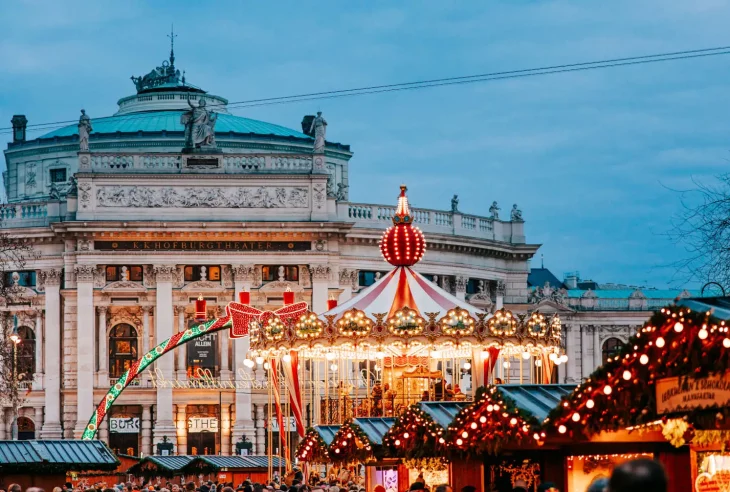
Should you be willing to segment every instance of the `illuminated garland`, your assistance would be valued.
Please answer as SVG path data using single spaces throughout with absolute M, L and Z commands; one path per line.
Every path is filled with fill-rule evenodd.
M 454 336 L 464 336 L 469 335 L 474 331 L 475 321 L 467 310 L 458 308 L 456 308 L 448 311 L 446 315 L 439 321 L 442 327 L 443 332 L 447 335 Z
M 691 377 L 698 378 L 727 371 L 730 366 L 730 337 L 725 322 L 713 323 L 708 313 L 696 313 L 685 307 L 670 306 L 657 313 L 628 341 L 619 354 L 598 369 L 549 415 L 545 422 L 545 427 L 560 434 L 588 437 L 603 431 L 612 431 L 650 423 L 661 419 L 656 410 L 655 387 L 657 380 L 672 377 Z M 730 408 L 697 409 L 665 416 L 663 420 L 679 416 L 696 429 L 714 429 L 723 425 L 730 413 Z
M 296 336 L 303 338 L 315 338 L 322 334 L 324 327 L 324 323 L 318 318 L 316 314 L 310 311 L 310 312 L 303 314 L 295 325 Z
M 97 407 L 89 421 L 82 435 L 82 439 L 87 440 L 94 439 L 99 424 L 115 401 L 129 384 L 149 366 L 166 353 L 190 341 L 209 333 L 229 327 L 231 322 L 230 317 L 226 317 L 215 319 L 187 329 L 174 335 L 153 348 L 134 363 L 130 369 L 125 372 L 109 390 L 107 394 Z
M 544 440 L 546 434 L 539 430 L 539 423 L 533 415 L 519 408 L 512 400 L 502 395 L 496 386 L 479 387 L 474 403 L 461 410 L 449 427 L 449 442 L 452 447 L 472 454 L 486 452 L 495 455 L 506 443 L 519 443 L 525 441 L 535 442 L 540 445 Z
M 423 332 L 425 321 L 419 314 L 418 312 L 406 306 L 396 311 L 393 316 L 389 317 L 387 321 L 388 330 L 395 335 L 405 335 L 414 336 Z
M 518 323 L 514 315 L 509 311 L 503 308 L 496 311 L 495 312 L 493 317 L 489 319 L 488 326 L 492 334 L 496 336 L 510 336 L 514 335 L 518 327 Z
M 394 424 L 383 437 L 383 446 L 387 455 L 395 457 L 412 458 L 438 457 L 443 455 L 446 448 L 445 431 L 442 427 L 433 421 L 431 417 L 422 410 L 418 404 L 414 404 L 405 410 L 396 420 Z
M 363 311 L 353 308 L 353 309 L 346 311 L 337 323 L 340 334 L 347 336 L 364 336 L 370 333 L 372 326 L 372 322 Z
M 333 440 L 329 447 L 329 454 L 330 460 L 334 463 L 349 463 L 354 462 L 363 463 L 372 457 L 373 453 L 373 446 L 362 429 L 351 420 L 344 423 L 335 435 Z
M 316 429 L 309 429 L 298 446 L 296 451 L 296 455 L 299 460 L 305 461 L 311 463 L 329 463 L 330 461 L 329 452 L 326 443 Z

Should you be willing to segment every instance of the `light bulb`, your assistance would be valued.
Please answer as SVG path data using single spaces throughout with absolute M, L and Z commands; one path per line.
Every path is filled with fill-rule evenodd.
M 486 360 L 487 359 L 489 358 L 489 352 L 487 351 L 482 351 L 481 354 L 482 359 Z
M 408 432 L 405 432 L 403 435 L 404 438 L 407 439 L 408 439 L 410 435 L 409 434 Z
M 269 362 L 265 362 L 263 365 L 263 366 L 265 370 L 269 370 L 270 369 L 270 365 Z
M 479 420 L 481 424 L 486 423 L 487 419 L 485 416 L 481 416 Z
M 564 354 L 560 356 L 560 360 L 562 363 L 566 363 L 568 360 L 568 356 L 565 354 Z
M 612 393 L 612 389 L 611 386 L 607 385 L 606 384 L 603 389 L 604 394 L 609 395 Z
M 526 351 L 522 353 L 522 358 L 526 360 L 530 358 L 531 355 L 530 352 Z
M 658 337 L 656 340 L 656 346 L 659 348 L 663 348 L 665 345 L 665 341 L 662 337 Z
M 463 443 L 462 438 L 461 440 L 460 438 L 456 440 L 456 444 L 459 446 L 461 446 Z
M 327 352 L 325 355 L 325 359 L 328 360 L 334 360 L 336 357 L 335 353 L 331 352 Z
M 699 338 L 703 340 L 707 338 L 708 337 L 708 333 L 707 329 L 703 327 L 699 332 L 698 335 Z
M 593 400 L 592 399 L 588 399 L 586 403 L 586 407 L 589 409 L 591 409 L 593 408 L 595 404 Z
M 467 438 L 468 436 L 468 432 L 464 431 L 464 433 L 463 431 L 461 435 L 462 437 L 463 438 Z
M 440 351 L 436 350 L 432 350 L 430 353 L 430 357 L 434 359 L 436 359 L 440 358 L 441 354 Z
M 397 446 L 398 446 L 402 443 L 401 442 L 400 440 L 395 440 L 395 443 L 393 443 Z
M 334 363 L 330 365 L 331 372 L 332 370 L 333 372 L 337 370 L 338 368 L 337 364 Z
M 558 356 L 554 353 L 550 353 L 548 358 L 549 358 L 550 361 L 555 362 L 555 361 Z
M 476 422 L 472 422 L 470 426 L 473 429 L 477 429 L 477 427 L 478 427 Z
M 467 362 L 465 362 L 463 366 L 464 369 L 466 370 L 470 370 L 471 368 L 471 363 Z
M 517 419 L 513 417 L 513 418 L 510 419 L 510 424 L 514 426 L 515 425 L 517 424 Z
M 285 354 L 282 358 L 282 360 L 286 363 L 290 363 L 292 359 L 290 354 Z
M 630 370 L 625 370 L 622 375 L 623 379 L 628 381 L 631 380 L 632 376 L 632 374 Z
M 536 359 L 535 362 L 535 366 L 537 367 L 541 367 L 542 365 L 542 361 L 540 359 Z
M 729 338 L 725 338 L 723 341 L 723 347 L 728 348 L 730 348 L 730 340 Z
M 567 429 L 565 425 L 561 425 L 558 427 L 558 431 L 561 435 L 562 434 L 566 433 Z
M 639 361 L 642 365 L 646 365 L 648 363 L 649 359 L 649 358 L 646 354 L 642 354 L 639 359 Z
M 250 359 L 245 359 L 243 362 L 243 363 L 246 367 L 251 368 L 255 365 L 254 361 Z
M 683 325 L 681 322 L 677 321 L 674 326 L 674 328 L 675 332 L 679 333 L 683 331 Z
M 510 363 L 509 361 L 505 361 L 503 364 L 503 367 L 507 369 L 510 367 Z
M 264 358 L 260 356 L 257 356 L 255 359 L 256 364 L 260 365 L 264 363 Z
M 574 413 L 573 413 L 572 417 L 571 417 L 574 422 L 579 422 L 580 420 L 580 414 L 576 412 Z
M 376 354 L 376 358 L 381 359 L 383 359 L 385 356 L 385 352 L 381 351 L 377 351 Z

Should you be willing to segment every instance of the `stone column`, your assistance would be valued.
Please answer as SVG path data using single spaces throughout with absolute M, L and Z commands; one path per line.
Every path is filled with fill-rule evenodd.
M 98 322 L 98 358 L 99 362 L 98 379 L 98 386 L 104 388 L 109 387 L 109 364 L 108 345 L 107 322 L 107 313 L 109 308 L 106 306 L 97 306 Z
M 585 379 L 591 374 L 592 370 L 592 359 L 588 355 L 589 344 L 591 340 L 589 335 L 591 330 L 589 326 L 580 326 L 580 342 L 581 359 L 582 357 L 581 363 L 582 369 L 581 378 Z
M 223 403 L 220 410 L 221 418 L 220 424 L 221 426 L 221 454 L 226 456 L 231 455 L 231 444 L 230 405 L 226 403 Z M 235 455 L 235 449 L 233 453 Z
M 250 345 L 248 337 L 241 337 L 233 340 L 234 353 L 233 357 L 235 378 L 237 383 L 235 393 L 235 422 L 233 427 L 231 440 L 232 454 L 235 454 L 235 444 L 240 441 L 242 435 L 246 435 L 249 440 L 255 443 L 254 424 L 252 417 L 251 384 L 254 378 L 253 372 L 247 367 L 243 363 L 248 353 Z M 233 265 L 235 296 L 235 300 L 238 301 L 240 292 L 250 291 L 255 277 L 255 267 L 251 265 Z
M 175 350 L 175 356 L 177 359 L 177 364 L 176 379 L 181 380 L 185 380 L 187 376 L 186 357 L 186 345 L 184 344 L 176 349 Z M 177 306 L 176 308 L 178 319 L 178 333 L 186 331 L 185 306 Z
M 99 425 L 98 432 L 98 439 L 108 444 L 109 440 L 109 429 L 108 424 L 109 420 L 107 415 L 102 421 Z
M 572 323 L 565 324 L 565 349 L 568 360 L 566 366 L 567 371 L 566 382 L 570 383 L 574 383 L 578 381 L 577 374 L 577 360 L 578 350 L 576 350 L 576 337 L 577 327 Z
M 77 363 L 76 373 L 77 391 L 77 422 L 74 431 L 74 438 L 80 438 L 86 426 L 88 419 L 94 410 L 94 397 L 93 393 L 95 366 L 94 362 L 95 316 L 93 294 L 93 287 L 94 273 L 97 268 L 93 265 L 77 265 L 75 269 L 77 286 L 77 331 L 76 335 Z
M 172 283 L 177 272 L 174 265 L 154 265 L 154 271 L 156 278 L 155 335 L 155 343 L 159 344 L 173 335 L 173 312 Z M 154 443 L 162 441 L 163 436 L 167 436 L 176 445 L 176 430 L 173 417 L 173 407 L 172 388 L 157 388 L 156 420 L 154 426 Z M 165 379 L 173 379 L 173 355 L 169 354 L 159 358 L 156 362 L 156 366 L 160 371 Z
M 177 411 L 177 454 L 182 455 L 187 454 L 187 430 L 188 426 L 187 424 L 186 407 L 185 403 L 176 405 Z
M 33 390 L 42 390 L 44 381 L 43 380 L 44 373 L 43 354 L 44 337 L 43 330 L 43 311 L 40 309 L 36 311 L 35 324 L 35 335 L 36 339 L 35 352 L 36 369 L 33 380 Z M 40 431 L 41 427 L 36 424 L 36 429 Z
M 143 306 L 141 307 L 143 314 L 143 324 L 142 345 L 142 349 L 141 354 L 146 354 L 150 349 L 150 313 L 152 308 L 149 306 Z M 163 341 L 156 338 L 156 343 Z
M 5 440 L 6 438 L 6 413 L 5 408 L 1 407 L 0 408 L 0 440 Z
M 339 286 L 342 291 L 340 295 L 339 294 L 338 304 L 341 304 L 347 301 L 352 297 L 352 293 L 353 283 L 352 274 L 357 272 L 346 269 L 341 269 L 339 272 Z
M 497 280 L 496 287 L 496 292 L 495 290 L 496 296 L 495 309 L 502 309 L 503 307 L 506 290 L 506 283 L 502 280 Z
M 42 428 L 44 419 L 44 407 L 35 407 L 34 412 L 35 410 L 34 420 L 36 432 L 36 439 L 39 438 L 38 434 Z
M 220 359 L 221 360 L 220 367 L 220 376 L 221 380 L 230 380 L 231 376 L 231 373 L 229 361 L 229 346 L 230 342 L 229 333 L 229 329 L 216 332 L 218 333 L 217 337 L 219 341 Z M 218 313 L 219 318 L 222 313 Z
M 62 275 L 62 269 L 50 269 L 41 271 L 41 275 L 45 288 L 45 341 L 44 364 L 45 376 L 44 380 L 45 412 L 45 418 L 41 434 L 41 439 L 61 439 L 63 435 L 61 424 L 60 388 L 61 376 L 61 359 L 62 355 L 61 344 L 60 301 L 60 286 Z
M 255 449 L 257 455 L 266 455 L 265 442 L 265 430 L 264 426 L 265 420 L 264 404 L 256 404 L 256 438 Z
M 591 372 L 601 365 L 602 365 L 602 353 L 600 341 L 600 328 L 598 325 L 594 325 L 593 330 L 593 351 L 594 349 L 593 357 L 593 367 L 591 368 Z
M 152 427 L 151 416 L 151 405 L 147 404 L 142 404 L 141 429 L 141 447 L 140 451 L 143 456 L 152 455 L 151 427 Z
M 468 282 L 468 277 L 460 276 L 455 276 L 455 295 L 458 299 L 463 301 L 465 300 L 467 284 Z
M 319 314 L 325 312 L 327 307 L 329 280 L 331 270 L 329 266 L 320 264 L 313 265 L 310 265 L 310 269 L 312 276 L 312 304 L 311 308 L 313 312 Z

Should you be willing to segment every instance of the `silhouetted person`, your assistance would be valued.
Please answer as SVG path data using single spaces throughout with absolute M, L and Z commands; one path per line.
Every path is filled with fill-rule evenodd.
M 667 492 L 668 480 L 664 468 L 659 462 L 648 459 L 636 459 L 624 463 L 616 467 L 613 471 L 609 481 L 608 492 Z

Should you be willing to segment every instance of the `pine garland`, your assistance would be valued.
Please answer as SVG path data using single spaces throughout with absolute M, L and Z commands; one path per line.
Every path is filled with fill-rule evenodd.
M 353 462 L 362 463 L 371 459 L 373 455 L 373 446 L 363 430 L 350 419 L 341 426 L 329 447 L 329 452 L 330 460 L 334 463 L 349 463 Z
M 316 429 L 310 428 L 307 432 L 302 440 L 299 444 L 296 451 L 296 455 L 299 460 L 305 461 L 311 463 L 326 463 L 330 462 L 329 451 L 325 442 L 319 433 Z
M 423 411 L 418 404 L 414 404 L 405 410 L 403 414 L 397 418 L 394 424 L 383 437 L 383 446 L 386 454 L 393 457 L 412 458 L 430 458 L 442 456 L 447 446 L 444 436 L 446 431 L 432 420 L 430 416 Z

